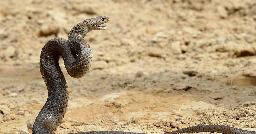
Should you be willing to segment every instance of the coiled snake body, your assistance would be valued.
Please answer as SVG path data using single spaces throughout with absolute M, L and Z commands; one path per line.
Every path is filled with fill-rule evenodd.
M 84 20 L 72 28 L 67 40 L 60 38 L 56 38 L 48 41 L 42 49 L 40 57 L 40 70 L 43 78 L 46 84 L 48 91 L 48 96 L 47 100 L 45 104 L 37 116 L 33 126 L 32 133 L 35 134 L 53 134 L 62 120 L 66 111 L 68 100 L 68 93 L 66 87 L 66 82 L 63 74 L 60 68 L 59 63 L 59 58 L 63 56 L 65 67 L 69 75 L 76 78 L 82 77 L 89 69 L 92 56 L 90 46 L 82 39 L 89 31 L 94 30 L 102 30 L 106 27 L 100 25 L 109 21 L 108 17 L 102 16 Z

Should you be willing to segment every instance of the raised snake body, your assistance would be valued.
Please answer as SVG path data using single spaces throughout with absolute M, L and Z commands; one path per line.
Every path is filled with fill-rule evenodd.
M 89 69 L 92 56 L 90 47 L 83 39 L 86 34 L 92 30 L 104 30 L 105 26 L 100 25 L 108 22 L 109 18 L 104 16 L 100 16 L 93 18 L 84 20 L 72 28 L 69 35 L 67 40 L 60 38 L 56 38 L 48 41 L 42 49 L 40 57 L 40 70 L 43 78 L 46 84 L 48 91 L 48 97 L 46 102 L 36 118 L 32 130 L 32 134 L 54 134 L 54 133 L 64 117 L 66 110 L 68 102 L 68 93 L 67 89 L 66 81 L 62 72 L 59 65 L 59 59 L 61 56 L 64 60 L 65 67 L 69 75 L 76 78 L 82 77 Z M 228 134 L 255 134 L 255 131 L 249 131 L 233 128 L 228 126 L 218 125 L 197 125 L 199 126 L 194 126 L 167 133 L 166 134 L 186 133 L 203 132 L 220 132 Z M 108 131 L 91 131 L 93 132 L 76 133 L 79 134 L 137 134 L 132 132 Z
M 43 78 L 46 84 L 48 91 L 48 96 L 47 100 L 45 104 L 37 116 L 33 126 L 32 133 L 35 134 L 53 134 L 62 120 L 66 111 L 68 100 L 68 93 L 65 79 L 59 65 L 59 59 L 61 56 L 64 60 L 65 67 L 69 75 L 76 78 L 82 77 L 89 69 L 92 56 L 90 46 L 82 39 L 89 31 L 94 30 L 98 30 L 105 29 L 105 26 L 100 26 L 108 21 L 108 17 L 102 16 L 98 17 L 84 20 L 72 28 L 67 40 L 60 38 L 56 38 L 48 41 L 42 49 L 40 57 L 40 70 Z

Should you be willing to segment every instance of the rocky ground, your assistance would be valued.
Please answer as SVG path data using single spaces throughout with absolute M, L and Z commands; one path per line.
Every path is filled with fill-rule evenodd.
M 85 77 L 78 79 L 71 78 L 66 72 L 61 60 L 61 66 L 68 83 L 70 94 L 69 106 L 64 121 L 58 129 L 57 134 L 76 132 L 84 132 L 94 130 L 114 130 L 153 133 L 160 134 L 166 131 L 170 131 L 197 124 L 223 124 L 245 129 L 255 130 L 256 126 L 256 67 L 256 2 L 251 0 L 128 0 L 110 0 L 106 1 L 96 0 L 28 0 L 24 1 L 10 0 L 1 0 L 0 5 L 0 108 L 0 134 L 16 134 L 29 132 L 33 121 L 47 98 L 47 90 L 39 71 L 39 57 L 41 49 L 48 40 L 57 37 L 67 38 L 68 31 L 76 24 L 84 19 L 99 15 L 107 15 L 110 19 L 107 31 L 91 31 L 85 38 L 91 46 L 94 54 L 91 71 Z

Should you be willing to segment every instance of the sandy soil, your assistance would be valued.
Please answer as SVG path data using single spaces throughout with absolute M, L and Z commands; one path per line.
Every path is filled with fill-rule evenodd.
M 84 19 L 99 15 L 109 16 L 108 30 L 90 32 L 85 38 L 91 46 L 94 54 L 91 71 L 84 77 L 80 79 L 71 78 L 66 72 L 62 60 L 61 65 L 69 86 L 70 98 L 68 110 L 63 122 L 57 130 L 57 134 L 95 130 L 115 130 L 163 134 L 163 132 L 198 124 L 223 124 L 245 129 L 255 130 L 256 126 L 256 78 L 256 2 L 252 0 L 131 0 L 110 0 L 106 1 L 96 0 L 28 0 L 24 1 L 12 0 L 0 0 L 0 113 L 0 134 L 12 134 L 30 132 L 29 128 L 47 98 L 47 91 L 39 71 L 39 57 L 41 49 L 48 40 L 58 36 L 66 38 L 69 31 L 73 26 Z

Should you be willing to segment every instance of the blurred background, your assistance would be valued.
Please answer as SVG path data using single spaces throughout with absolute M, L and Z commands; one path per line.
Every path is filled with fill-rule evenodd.
M 98 0 L 26 0 L 22 1 L 14 0 L 0 0 L 0 7 L 0 133 L 7 134 L 15 134 L 31 132 L 30 128 L 36 116 L 46 100 L 47 96 L 47 90 L 39 70 L 39 58 L 41 49 L 48 40 L 57 37 L 67 38 L 67 34 L 74 25 L 85 19 L 100 15 L 108 16 L 110 20 L 107 24 L 107 31 L 92 31 L 84 38 L 91 46 L 94 56 L 91 71 L 82 78 L 78 79 L 71 78 L 66 72 L 62 60 L 60 63 L 68 84 L 70 93 L 69 106 L 63 122 L 56 132 L 60 134 L 64 133 L 97 130 L 115 130 L 154 133 L 160 133 L 198 124 L 223 124 L 241 128 L 256 128 L 255 116 L 256 112 L 256 67 L 256 1 L 250 0 L 131 0 L 110 0 L 106 1 Z

